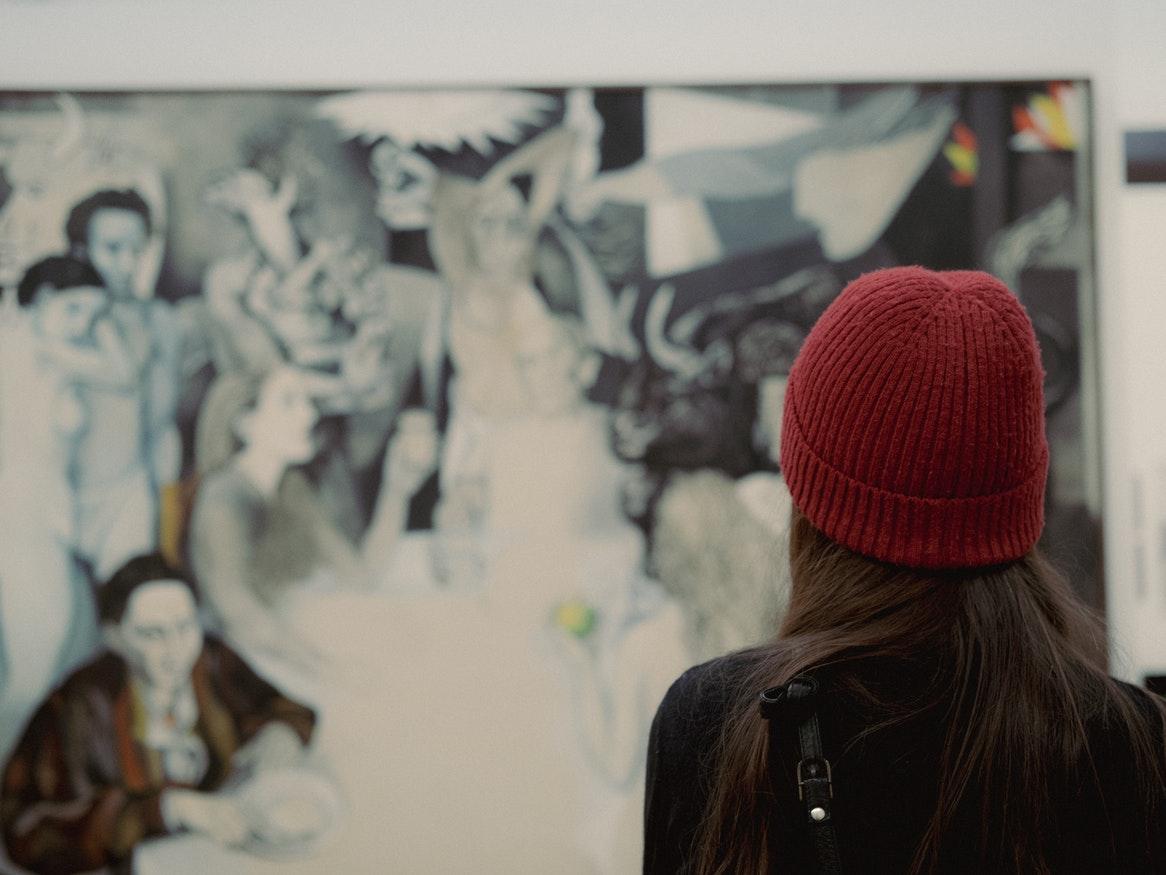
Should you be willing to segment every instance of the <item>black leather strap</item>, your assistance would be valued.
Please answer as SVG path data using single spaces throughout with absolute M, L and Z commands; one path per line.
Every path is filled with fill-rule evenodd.
M 769 721 L 771 757 L 777 748 L 777 727 L 783 723 L 796 725 L 799 742 L 799 760 L 796 771 L 799 795 L 816 850 L 820 875 L 841 875 L 842 870 L 834 819 L 832 768 L 823 751 L 817 708 L 819 689 L 817 681 L 809 675 L 799 675 L 784 686 L 770 688 L 761 693 L 759 705 L 762 717 Z

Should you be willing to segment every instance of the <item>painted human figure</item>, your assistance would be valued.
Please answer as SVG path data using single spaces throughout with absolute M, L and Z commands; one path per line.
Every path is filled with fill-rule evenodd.
M 539 511 L 522 514 L 523 507 L 538 508 L 539 503 L 529 499 L 514 503 L 499 492 L 532 478 L 512 469 L 517 441 L 535 436 L 544 418 L 571 410 L 583 400 L 580 386 L 571 379 L 560 380 L 554 355 L 545 356 L 544 339 L 553 344 L 561 337 L 561 326 L 534 285 L 535 254 L 539 235 L 559 200 L 576 135 L 565 128 L 555 128 L 536 137 L 499 161 L 480 181 L 441 175 L 434 186 L 434 218 L 429 237 L 431 251 L 450 292 L 443 335 L 454 372 L 450 390 L 450 413 L 440 472 L 441 501 L 436 516 L 437 529 L 450 530 L 471 519 L 479 529 L 525 529 L 545 522 Z M 524 177 L 530 177 L 529 197 L 525 197 L 516 183 Z M 556 511 L 565 508 L 562 495 L 555 502 Z M 505 507 L 519 514 L 500 513 Z M 534 484 L 542 491 L 547 483 Z
M 119 332 L 123 353 L 137 374 L 131 392 L 93 386 L 82 389 L 82 400 L 87 410 L 87 427 L 79 442 L 73 480 L 79 506 L 78 531 L 79 554 L 90 563 L 95 580 L 104 580 L 129 556 L 151 551 L 157 545 L 161 491 L 178 479 L 182 448 L 175 421 L 181 381 L 180 362 L 182 331 L 169 303 L 139 293 L 137 282 L 139 266 L 151 233 L 150 210 L 142 197 L 132 190 L 95 192 L 72 209 L 65 227 L 73 253 L 88 260 L 100 275 L 111 300 L 111 317 Z
M 358 480 L 369 474 L 382 456 L 397 413 L 420 366 L 426 404 L 436 407 L 438 365 L 419 362 L 427 339 L 437 336 L 445 290 L 440 280 L 430 271 L 384 263 L 377 252 L 334 229 L 326 221 L 304 222 L 300 216 L 296 176 L 285 175 L 276 186 L 255 169 L 241 169 L 208 189 L 207 200 L 243 223 L 246 242 L 239 251 L 217 260 L 206 275 L 205 292 L 218 374 L 264 374 L 285 363 L 305 371 L 315 386 L 321 413 L 335 417 L 342 440 L 326 460 L 337 480 Z
M 299 765 L 316 722 L 312 710 L 291 700 L 254 673 L 239 656 L 217 639 L 203 635 L 193 583 L 155 555 L 132 558 L 101 588 L 100 609 L 108 650 L 69 676 L 37 710 L 6 767 L 0 792 L 0 815 L 8 854 L 16 864 L 43 873 L 83 872 L 105 866 L 130 867 L 135 846 L 149 839 L 183 831 L 204 834 L 228 846 L 269 828 L 262 812 L 245 808 L 222 789 L 229 782 L 246 781 L 265 770 Z
M 285 658 L 302 668 L 315 668 L 319 659 L 313 648 L 279 618 L 280 595 L 290 586 L 322 570 L 344 585 L 369 585 L 405 525 L 409 499 L 432 470 L 436 460 L 436 436 L 431 415 L 414 410 L 402 414 L 385 456 L 381 487 L 370 524 L 357 544 L 344 535 L 326 511 L 314 487 L 299 468 L 318 452 L 313 430 L 318 420 L 311 379 L 298 370 L 283 366 L 261 380 L 238 375 L 223 383 L 213 403 L 204 408 L 200 425 L 200 457 L 209 465 L 195 501 L 188 541 L 190 563 L 229 639 L 243 646 Z M 218 439 L 229 430 L 234 436 L 227 446 Z
M 495 165 L 480 182 L 439 176 L 434 193 L 434 220 L 430 240 L 435 259 L 450 288 L 452 297 L 447 326 L 448 349 L 456 372 L 455 408 L 460 405 L 489 416 L 528 412 L 531 400 L 521 377 L 516 340 L 520 327 L 548 310 L 533 282 L 535 253 L 539 234 L 558 202 L 575 137 L 572 131 L 559 127 L 540 135 Z M 530 197 L 525 199 L 515 182 L 517 178 L 531 176 Z
M 377 215 L 390 231 L 408 231 L 428 228 L 432 220 L 432 192 L 437 173 L 435 166 L 416 151 L 403 148 L 391 139 L 380 139 L 370 153 L 369 168 L 378 186 Z
M 4 550 L 0 554 L 0 757 L 5 753 L 26 716 L 64 671 L 90 656 L 96 645 L 97 630 L 88 581 L 76 562 L 80 505 L 73 477 L 90 419 L 85 399 L 93 392 L 133 394 L 138 374 L 127 357 L 102 279 L 90 265 L 67 255 L 47 258 L 28 268 L 17 289 L 17 311 L 5 314 L 0 327 L 0 525 L 6 533 Z
M 549 642 L 565 673 L 565 690 L 581 768 L 581 787 L 588 812 L 574 839 L 599 872 L 614 859 L 634 854 L 640 830 L 638 817 L 643 805 L 644 752 L 652 717 L 652 705 L 669 687 L 668 671 L 690 664 L 684 634 L 685 619 L 679 603 L 639 570 L 640 541 L 634 536 L 589 544 L 585 576 L 588 582 L 579 596 L 563 601 L 553 610 L 547 632 Z
M 209 188 L 206 200 L 242 220 L 249 243 L 238 254 L 218 260 L 207 276 L 207 299 L 231 351 L 227 359 L 217 361 L 220 372 L 239 370 L 262 373 L 283 360 L 309 367 L 335 365 L 343 338 L 333 313 L 339 305 L 324 274 L 325 268 L 347 252 L 342 240 L 324 239 L 313 241 L 301 256 L 302 245 L 291 218 L 298 190 L 294 177 L 287 177 L 275 188 L 258 171 L 242 169 Z
M 207 200 L 244 223 L 248 244 L 235 254 L 220 259 L 207 274 L 206 290 L 209 306 L 226 337 L 223 341 L 227 348 L 217 363 L 221 373 L 242 370 L 257 374 L 283 362 L 338 374 L 334 406 L 366 409 L 387 404 L 373 389 L 408 378 L 411 361 L 403 361 L 399 350 L 391 350 L 392 363 L 371 357 L 371 350 L 386 347 L 389 326 L 396 330 L 395 345 L 401 345 L 400 331 L 411 315 L 401 309 L 400 300 L 414 296 L 428 297 L 429 311 L 441 301 L 441 284 L 424 271 L 377 264 L 376 255 L 343 236 L 304 236 L 293 219 L 299 187 L 292 175 L 274 186 L 256 170 L 241 169 L 208 189 Z M 370 363 L 380 364 L 380 370 L 370 370 Z M 407 326 L 419 334 L 421 326 Z

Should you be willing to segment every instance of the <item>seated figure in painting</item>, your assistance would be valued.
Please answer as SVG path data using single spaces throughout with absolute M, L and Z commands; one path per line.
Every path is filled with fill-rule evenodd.
M 108 650 L 69 676 L 38 709 L 6 766 L 0 791 L 0 815 L 8 857 L 20 866 L 41 873 L 83 872 L 105 866 L 130 868 L 135 846 L 148 839 L 185 831 L 203 834 L 228 845 L 239 844 L 268 829 L 262 812 L 242 806 L 223 786 L 240 784 L 272 770 L 298 766 L 312 735 L 315 719 L 312 710 L 287 698 L 253 672 L 231 649 L 202 631 L 193 583 L 155 554 L 131 559 L 102 587 L 99 606 Z
M 431 415 L 421 410 L 401 413 L 386 454 L 372 520 L 357 543 L 344 535 L 327 512 L 318 493 L 301 468 L 318 452 L 314 432 L 318 419 L 309 375 L 285 366 L 260 379 L 233 375 L 203 410 L 199 424 L 199 458 L 206 466 L 195 502 L 188 538 L 189 561 L 228 638 L 242 646 L 283 657 L 304 668 L 313 668 L 318 660 L 313 648 L 280 619 L 280 598 L 290 585 L 304 582 L 320 571 L 343 585 L 369 585 L 376 568 L 383 566 L 405 524 L 409 500 L 435 466 L 437 440 Z

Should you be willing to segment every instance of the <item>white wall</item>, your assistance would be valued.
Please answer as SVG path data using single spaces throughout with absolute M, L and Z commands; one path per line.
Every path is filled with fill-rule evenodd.
M 644 81 L 779 80 L 1043 75 L 1051 71 L 1090 73 L 1112 55 L 1112 14 L 1104 2 L 926 2 L 855 3 L 850 0 L 776 0 L 714 4 L 701 0 L 564 0 L 532 4 L 515 0 L 481 3 L 434 0 L 411 4 L 363 0 L 334 4 L 303 0 L 0 0 L 4 18 L 0 33 L 0 74 L 10 85 L 43 83 L 171 86 L 175 87 L 500 82 L 640 83 Z
M 1105 284 L 1102 295 L 1104 384 L 1106 417 L 1107 539 L 1110 613 L 1119 656 L 1123 647 L 1132 673 L 1166 673 L 1166 354 L 1166 185 L 1123 186 L 1119 136 L 1122 129 L 1166 128 L 1166 3 L 1138 0 L 1121 6 L 1122 17 L 1115 33 L 1111 114 L 1100 119 L 1099 134 L 1112 142 L 1112 160 L 1098 167 L 1107 210 L 1100 215 L 1100 227 L 1110 229 L 1100 242 Z
M 705 0 L 592 0 L 396 3 L 368 0 L 336 4 L 310 0 L 0 0 L 0 87 L 312 87 L 433 84 L 546 84 L 1064 77 L 1086 76 L 1094 79 L 1100 318 L 1099 345 L 1103 407 L 1104 501 L 1111 624 L 1121 673 L 1133 678 L 1146 668 L 1166 669 L 1166 538 L 1150 513 L 1166 514 L 1166 401 L 1166 357 L 1160 355 L 1166 318 L 1166 186 L 1131 189 L 1123 185 L 1121 130 L 1129 126 L 1166 127 L 1166 4 L 1158 0 L 984 0 L 973 3 L 918 0 L 775 0 L 711 4 Z M 1135 508 L 1134 480 L 1142 480 L 1143 511 Z M 1138 583 L 1138 551 L 1148 575 Z

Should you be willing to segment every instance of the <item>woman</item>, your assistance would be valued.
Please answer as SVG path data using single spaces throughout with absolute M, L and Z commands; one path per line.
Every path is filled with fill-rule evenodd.
M 1007 287 L 984 273 L 898 268 L 865 275 L 849 285 L 813 328 L 790 374 L 783 421 L 780 464 L 795 503 L 790 536 L 792 588 L 789 610 L 773 643 L 694 667 L 675 683 L 658 711 L 650 741 L 644 871 L 713 873 L 794 872 L 1160 872 L 1166 870 L 1166 838 L 1161 817 L 1166 773 L 1162 701 L 1106 675 L 1104 630 L 1034 548 L 1042 526 L 1048 451 L 1044 431 L 1041 365 L 1031 323 Z
M 323 571 L 342 584 L 359 587 L 374 585 L 376 570 L 384 564 L 405 524 L 409 499 L 434 467 L 437 443 L 431 415 L 421 410 L 402 413 L 384 459 L 381 484 L 371 522 L 356 544 L 348 538 L 328 512 L 325 501 L 300 467 L 318 454 L 314 431 L 318 419 L 309 378 L 293 368 L 283 366 L 261 380 L 232 376 L 199 417 L 198 454 L 204 475 L 196 497 L 188 538 L 189 563 L 228 638 L 245 649 L 275 654 L 302 668 L 314 668 L 317 658 L 314 649 L 281 618 L 279 608 L 285 591 Z M 227 444 L 221 438 L 229 431 L 234 436 Z

